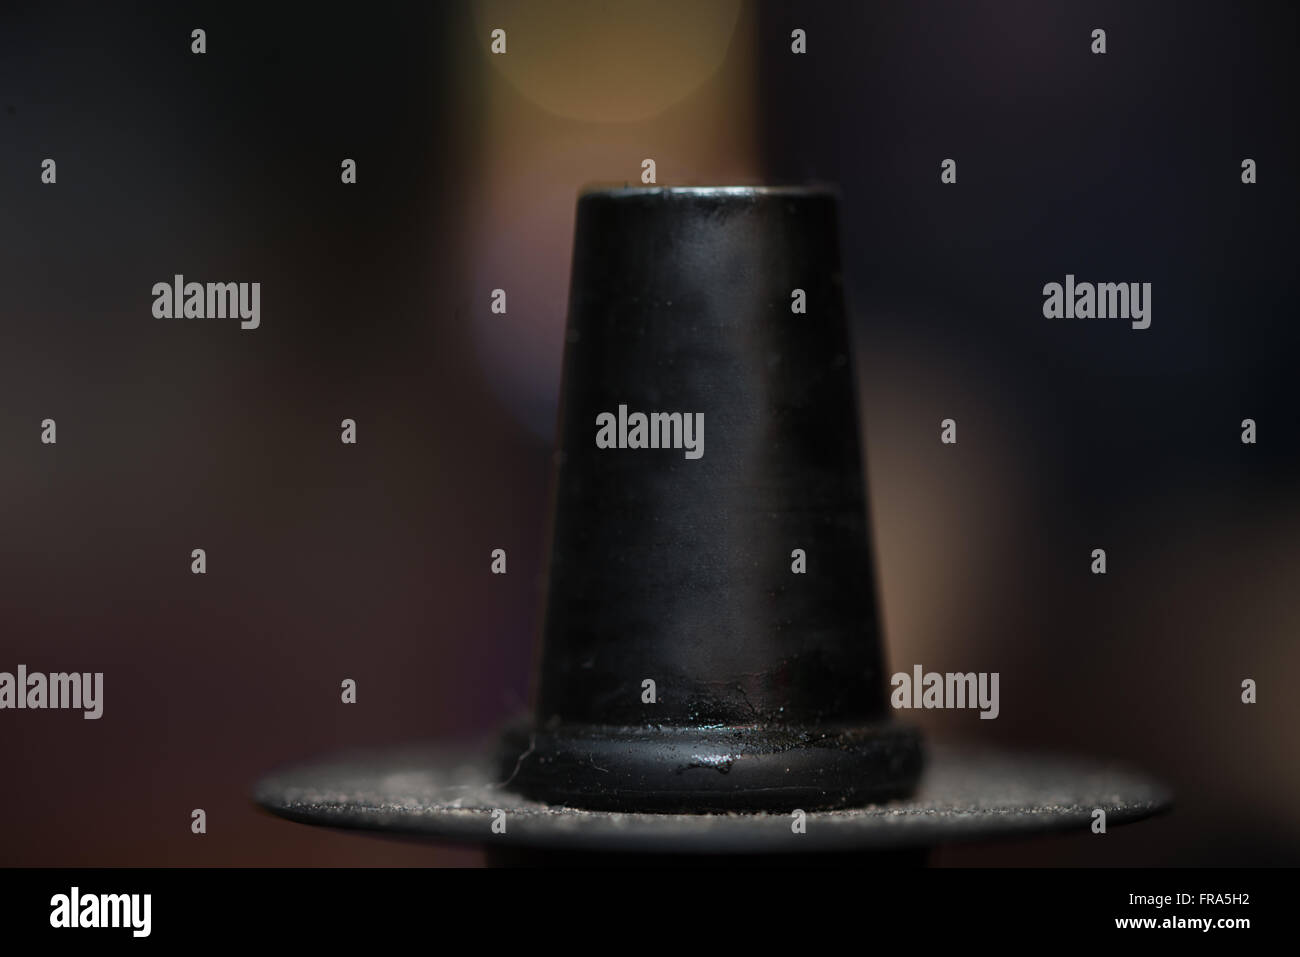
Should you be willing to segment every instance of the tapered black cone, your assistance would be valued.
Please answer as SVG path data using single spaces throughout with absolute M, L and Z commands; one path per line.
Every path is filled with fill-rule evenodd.
M 551 554 L 534 724 L 505 737 L 500 769 L 510 788 L 545 803 L 630 811 L 818 809 L 904 796 L 914 786 L 922 764 L 918 736 L 889 720 L 851 349 L 842 293 L 835 195 L 806 189 L 652 189 L 589 191 L 579 199 L 561 396 Z
M 579 201 L 556 471 L 550 575 L 534 717 L 487 753 L 439 747 L 375 749 L 282 768 L 260 779 L 254 792 L 261 806 L 293 820 L 410 838 L 483 843 L 497 861 L 534 854 L 662 855 L 777 855 L 915 851 L 946 842 L 1092 829 L 1100 808 L 1109 826 L 1139 820 L 1169 807 L 1168 790 L 1124 768 L 1047 754 L 1021 755 L 934 745 L 922 773 L 916 734 L 889 721 L 850 352 L 841 289 L 834 196 L 813 190 L 741 189 L 626 189 L 585 194 Z M 791 825 L 794 809 L 805 810 L 803 831 Z

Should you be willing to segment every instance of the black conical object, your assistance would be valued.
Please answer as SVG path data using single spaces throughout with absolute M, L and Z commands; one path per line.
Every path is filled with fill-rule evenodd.
M 501 773 L 520 794 L 549 803 L 622 811 L 821 809 L 901 797 L 913 789 L 923 763 L 918 735 L 889 718 L 850 338 L 841 281 L 836 196 L 830 191 L 800 188 L 626 188 L 586 192 L 579 198 L 560 400 L 549 574 L 533 724 L 508 735 L 501 750 Z
M 551 557 L 532 717 L 485 748 L 387 746 L 281 768 L 258 781 L 255 800 L 273 813 L 310 824 L 372 830 L 395 838 L 481 843 L 497 863 L 641 862 L 804 861 L 853 853 L 861 864 L 917 862 L 936 844 L 1058 831 L 1088 833 L 1100 808 L 1110 826 L 1139 820 L 1170 807 L 1169 792 L 1145 776 L 1106 763 L 934 742 L 923 759 L 917 733 L 890 720 L 851 357 L 840 272 L 834 193 L 809 188 L 729 188 L 589 190 L 579 200 L 552 513 Z M 635 440 L 636 413 L 681 417 L 649 420 Z

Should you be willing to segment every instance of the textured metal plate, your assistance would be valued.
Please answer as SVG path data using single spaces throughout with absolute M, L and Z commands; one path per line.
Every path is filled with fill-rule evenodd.
M 1105 809 L 1108 826 L 1133 822 L 1168 808 L 1169 792 L 1146 777 L 1115 767 L 1054 756 L 933 747 L 919 789 L 912 798 L 859 808 L 807 813 L 805 834 L 792 833 L 792 808 L 768 813 L 658 814 L 594 811 L 538 804 L 492 782 L 490 763 L 479 756 L 456 756 L 445 751 L 412 749 L 350 756 L 281 770 L 263 779 L 254 790 L 257 802 L 275 814 L 304 823 L 371 830 L 392 836 L 534 848 L 669 853 L 794 853 L 881 850 L 1089 828 L 1095 808 Z M 496 810 L 505 811 L 505 833 L 492 833 Z

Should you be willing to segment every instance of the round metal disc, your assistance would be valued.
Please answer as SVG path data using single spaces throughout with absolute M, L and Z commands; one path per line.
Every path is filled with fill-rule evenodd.
M 807 813 L 803 833 L 796 833 L 792 807 L 757 813 L 663 814 L 596 811 L 538 803 L 520 796 L 493 780 L 490 762 L 480 754 L 459 756 L 440 749 L 411 749 L 353 755 L 281 770 L 261 780 L 255 790 L 255 800 L 271 812 L 303 823 L 370 830 L 397 837 L 572 851 L 754 854 L 863 851 L 932 846 L 943 843 L 1089 828 L 1096 808 L 1105 810 L 1107 826 L 1137 821 L 1169 807 L 1170 794 L 1152 780 L 1124 769 L 1057 756 L 969 750 L 931 745 L 919 788 L 912 798 L 856 808 Z

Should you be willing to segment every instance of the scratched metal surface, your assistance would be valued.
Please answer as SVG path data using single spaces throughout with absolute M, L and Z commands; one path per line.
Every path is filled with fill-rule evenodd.
M 1057 756 L 934 747 L 917 792 L 912 798 L 859 808 L 807 813 L 805 834 L 792 833 L 791 808 L 771 813 L 684 814 L 615 813 L 545 805 L 522 797 L 492 780 L 489 763 L 481 758 L 428 749 L 411 749 L 347 756 L 285 769 L 267 776 L 255 786 L 255 801 L 271 812 L 302 823 L 369 830 L 416 839 L 560 849 L 711 853 L 796 853 L 900 848 L 1089 828 L 1095 808 L 1106 810 L 1107 827 L 1139 820 L 1170 807 L 1171 795 L 1153 780 L 1122 768 Z M 505 811 L 505 834 L 492 833 L 493 811 Z

